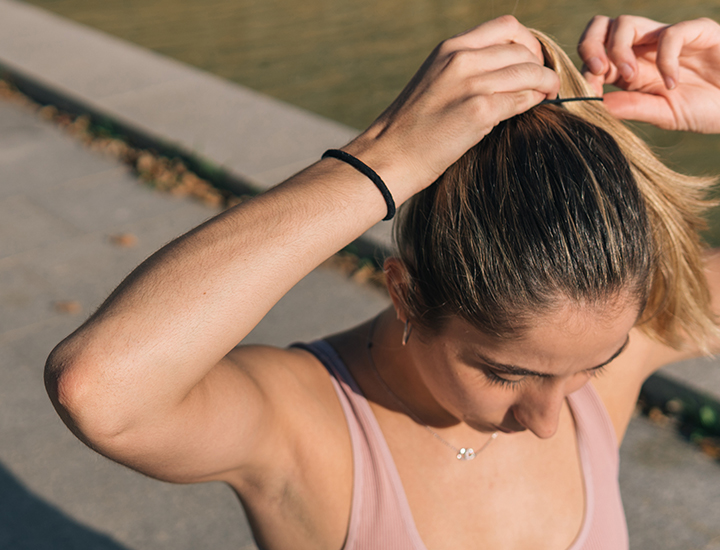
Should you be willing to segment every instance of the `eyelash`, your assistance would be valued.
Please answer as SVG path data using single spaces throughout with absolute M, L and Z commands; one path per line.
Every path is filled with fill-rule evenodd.
M 501 387 L 508 388 L 517 388 L 520 384 L 526 380 L 526 376 L 518 380 L 509 380 L 501 377 L 496 374 L 491 370 L 487 369 L 485 372 L 486 377 L 491 384 L 497 385 Z
M 499 376 L 489 369 L 485 371 L 485 373 L 487 378 L 490 383 L 502 387 L 515 389 L 525 381 L 527 377 L 516 380 L 508 380 Z M 603 366 L 589 371 L 591 377 L 597 377 L 601 375 L 606 371 L 605 366 Z
M 606 365 L 604 365 L 591 371 L 591 377 L 597 377 L 605 373 L 606 371 Z

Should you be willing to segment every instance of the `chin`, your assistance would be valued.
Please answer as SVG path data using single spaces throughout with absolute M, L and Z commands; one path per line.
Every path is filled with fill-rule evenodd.
M 464 422 L 470 427 L 474 430 L 482 433 L 486 433 L 490 434 L 496 431 L 503 431 L 498 429 L 494 424 L 489 424 L 485 422 L 478 421 L 471 419 L 465 419 Z
M 502 433 L 510 435 L 521 432 L 526 431 L 526 428 L 522 427 L 511 429 L 500 426 L 496 426 L 496 430 Z

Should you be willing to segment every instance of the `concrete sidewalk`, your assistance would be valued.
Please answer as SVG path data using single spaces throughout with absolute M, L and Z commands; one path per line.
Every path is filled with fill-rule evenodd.
M 190 201 L 159 194 L 138 183 L 122 166 L 86 150 L 58 130 L 14 105 L 0 102 L 0 384 L 0 548 L 16 549 L 191 550 L 204 548 L 246 550 L 256 548 L 236 497 L 223 485 L 175 486 L 148 479 L 102 458 L 83 446 L 60 422 L 43 390 L 42 363 L 53 346 L 72 331 L 106 296 L 134 266 L 166 242 L 217 212 Z M 631 424 L 622 453 L 621 479 L 633 550 L 720 549 L 720 467 L 671 431 L 637 417 Z M 389 302 L 378 290 L 355 284 L 333 270 L 318 268 L 298 285 L 269 314 L 247 340 L 283 346 L 295 340 L 309 340 L 369 318 Z M 137 246 L 125 248 L 113 244 L 110 236 L 129 233 L 137 238 Z M 55 308 L 58 302 L 77 303 L 82 311 L 71 314 Z

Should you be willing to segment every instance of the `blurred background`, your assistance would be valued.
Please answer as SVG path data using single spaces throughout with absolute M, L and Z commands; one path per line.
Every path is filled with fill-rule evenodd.
M 140 45 L 358 129 L 363 129 L 392 101 L 435 45 L 441 40 L 494 17 L 508 13 L 515 15 L 522 23 L 553 35 L 577 63 L 575 45 L 588 20 L 596 14 L 615 16 L 625 12 L 669 23 L 704 16 L 720 20 L 720 2 L 701 0 L 511 0 L 231 0 L 30 0 L 30 3 Z M 720 138 L 667 133 L 644 127 L 640 131 L 659 149 L 661 156 L 682 170 L 694 174 L 719 173 Z M 720 245 L 720 223 L 714 223 L 711 241 Z
M 577 60 L 575 45 L 588 20 L 596 14 L 616 15 L 629 12 L 668 23 L 702 16 L 720 18 L 720 2 L 663 0 L 369 0 L 113 0 L 29 0 L 30 3 L 96 28 L 353 127 L 363 129 L 392 101 L 435 45 L 442 40 L 489 19 L 508 13 L 515 15 L 522 23 L 550 34 Z

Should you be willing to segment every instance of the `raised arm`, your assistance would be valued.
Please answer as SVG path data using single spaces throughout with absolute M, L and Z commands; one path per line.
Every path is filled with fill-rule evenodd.
M 285 367 L 298 357 L 293 352 L 252 348 L 230 353 L 283 295 L 306 274 L 385 216 L 385 203 L 377 188 L 365 176 L 339 160 L 326 158 L 263 195 L 232 208 L 165 246 L 137 268 L 81 327 L 54 349 L 46 365 L 46 382 L 50 396 L 63 419 L 76 434 L 103 454 L 156 477 L 181 481 L 216 478 L 253 461 L 283 440 L 278 437 L 284 409 L 273 387 L 296 383 Z M 365 132 L 344 148 L 380 174 L 398 204 L 428 185 L 499 122 L 557 94 L 557 75 L 542 66 L 540 45 L 513 17 L 499 18 L 439 45 L 393 105 Z M 297 392 L 284 393 L 290 401 L 305 390 L 298 381 Z
M 614 19 L 598 15 L 590 21 L 579 42 L 578 51 L 585 65 L 585 76 L 601 95 L 603 84 L 613 84 L 622 90 L 604 94 L 604 104 L 617 118 L 647 122 L 666 129 L 711 133 L 720 133 L 720 24 L 705 18 L 668 25 L 640 17 L 624 15 Z

